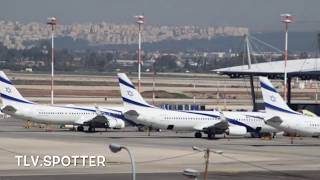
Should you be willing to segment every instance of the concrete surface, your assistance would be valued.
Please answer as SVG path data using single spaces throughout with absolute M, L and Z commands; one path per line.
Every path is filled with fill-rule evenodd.
M 221 137 L 215 140 L 209 140 L 205 138 L 199 139 L 193 138 L 193 133 L 159 132 L 152 132 L 150 137 L 146 132 L 135 132 L 135 128 L 129 127 L 123 130 L 112 130 L 108 132 L 88 133 L 74 132 L 52 126 L 47 130 L 35 127 L 30 129 L 25 129 L 22 121 L 9 118 L 0 120 L 0 179 L 42 179 L 50 179 L 54 175 L 61 175 L 61 179 L 75 179 L 83 174 L 92 175 L 93 179 L 100 179 L 109 177 L 113 179 L 122 179 L 127 176 L 130 171 L 130 162 L 127 154 L 124 150 L 114 155 L 108 148 L 109 143 L 117 143 L 125 145 L 131 149 L 136 159 L 138 173 L 148 173 L 140 175 L 142 179 L 149 179 L 149 173 L 160 173 L 156 176 L 160 179 L 177 179 L 185 168 L 192 168 L 201 171 L 205 168 L 203 154 L 192 150 L 191 146 L 206 147 L 223 151 L 223 155 L 211 154 L 209 170 L 213 179 L 216 175 L 221 179 L 232 176 L 246 178 L 248 174 L 256 179 L 269 179 L 273 178 L 290 179 L 314 179 L 319 175 L 320 165 L 320 141 L 316 138 L 295 138 L 292 145 L 289 138 L 280 136 L 273 140 L 234 137 L 226 138 Z M 108 162 L 107 166 L 98 168 L 88 167 L 64 167 L 60 165 L 53 167 L 18 167 L 15 155 L 57 155 L 61 156 L 68 155 L 104 155 Z

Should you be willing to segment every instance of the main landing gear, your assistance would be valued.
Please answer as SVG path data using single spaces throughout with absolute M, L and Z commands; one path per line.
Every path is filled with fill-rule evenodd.
M 78 126 L 77 129 L 77 131 L 83 132 L 84 131 L 84 127 L 82 126 Z
M 202 133 L 200 132 L 196 132 L 195 134 L 195 138 L 201 138 L 202 137 Z
M 206 135 L 208 135 L 208 139 L 214 139 L 215 138 L 215 134 L 214 133 L 210 133 L 210 132 Z
M 88 127 L 88 132 L 95 132 L 95 127 L 91 126 Z
M 95 127 L 93 126 L 88 126 L 87 132 L 95 132 Z M 85 131 L 84 126 L 78 126 L 77 129 L 77 131 L 82 132 L 84 132 Z

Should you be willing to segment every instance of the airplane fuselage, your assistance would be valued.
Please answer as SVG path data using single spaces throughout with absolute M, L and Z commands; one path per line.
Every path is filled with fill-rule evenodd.
M 128 117 L 134 121 L 138 124 L 142 124 L 148 126 L 156 128 L 173 130 L 180 131 L 193 131 L 200 130 L 197 128 L 205 124 L 208 126 L 212 126 L 220 121 L 219 116 L 216 112 L 204 112 L 206 113 L 201 112 L 181 111 L 166 110 L 158 108 L 142 108 L 140 109 L 136 109 L 139 115 L 135 117 L 134 116 Z
M 286 114 L 278 117 L 283 120 L 281 123 L 275 123 L 273 124 L 267 121 L 267 122 L 270 126 L 274 126 L 274 127 L 286 132 L 300 136 L 320 136 L 320 118 L 318 117 L 312 117 L 304 115 L 290 114 Z
M 135 116 L 127 117 L 134 121 L 138 124 L 142 124 L 146 126 L 149 126 L 162 129 L 166 129 L 180 131 L 201 131 L 201 127 L 208 127 L 213 126 L 221 120 L 220 113 L 217 111 L 182 111 L 166 110 L 158 108 L 140 108 L 136 109 L 139 115 Z M 257 112 L 231 112 L 227 111 L 223 113 L 230 126 L 241 126 L 246 128 L 247 132 L 267 132 L 265 133 L 274 132 L 279 132 L 276 128 L 265 124 L 263 120 L 265 113 Z
M 92 107 L 72 106 L 47 105 L 21 103 L 16 103 L 10 106 L 14 108 L 14 111 L 10 111 L 10 107 L 8 106 L 9 111 L 5 111 L 5 113 L 22 120 L 28 120 L 39 123 L 50 124 L 58 124 L 65 125 L 63 124 L 76 125 L 83 125 L 84 122 L 88 122 L 97 116 L 96 110 Z M 102 109 L 103 114 L 115 119 L 114 123 L 118 121 L 116 119 L 122 119 L 123 117 L 121 111 L 103 108 Z M 5 110 L 7 109 L 2 109 Z
M 75 122 L 83 118 L 90 120 L 96 116 L 96 114 L 94 110 L 80 110 L 69 107 L 64 107 L 45 105 L 38 105 L 34 104 L 30 105 L 26 104 L 27 105 L 19 105 L 14 107 L 18 109 L 17 110 L 16 112 L 10 114 L 10 115 L 18 118 L 27 120 L 31 120 L 38 123 L 62 124 L 76 124 Z

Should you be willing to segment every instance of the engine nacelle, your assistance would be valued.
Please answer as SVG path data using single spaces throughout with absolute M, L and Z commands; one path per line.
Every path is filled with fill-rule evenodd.
M 246 135 L 247 131 L 247 129 L 245 127 L 241 126 L 229 126 L 229 127 L 226 131 L 227 135 L 242 136 Z
M 108 124 L 109 128 L 117 129 L 121 129 L 125 127 L 125 123 L 122 119 L 114 118 L 108 118 Z

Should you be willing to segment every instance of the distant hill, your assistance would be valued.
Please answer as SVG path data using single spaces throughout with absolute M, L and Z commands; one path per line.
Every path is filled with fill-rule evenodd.
M 86 49 L 90 48 L 89 43 L 87 40 L 79 40 L 81 39 L 74 40 L 73 38 L 69 37 L 57 37 L 55 40 L 55 47 L 58 49 L 66 49 L 77 50 Z
M 188 51 L 186 50 L 195 51 L 229 51 L 230 48 L 234 51 L 240 51 L 243 47 L 243 37 L 227 36 L 221 36 L 209 40 L 207 39 L 180 40 L 165 40 L 160 42 L 152 43 L 143 43 L 143 49 L 147 51 L 163 51 L 167 52 Z M 317 32 L 289 32 L 289 50 L 293 52 L 315 52 L 318 50 L 317 41 Z M 124 50 L 135 51 L 138 45 L 110 45 L 90 46 L 88 41 L 82 40 L 74 40 L 68 37 L 61 37 L 56 40 L 56 48 L 83 49 L 101 49 L 120 50 Z M 251 34 L 255 37 L 267 43 L 280 49 L 283 49 L 284 45 L 284 32 L 271 32 L 269 33 L 257 33 Z

